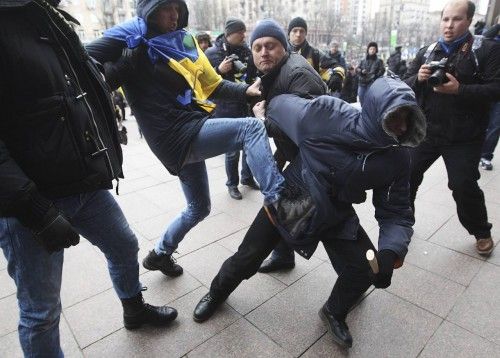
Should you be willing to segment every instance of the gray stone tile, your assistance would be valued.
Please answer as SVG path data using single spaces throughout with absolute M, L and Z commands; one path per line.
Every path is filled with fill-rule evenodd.
M 0 337 L 17 330 L 18 323 L 19 319 L 19 310 L 16 295 L 11 295 L 0 300 L 0 311 L 2 314 L 0 321 Z
M 178 251 L 180 255 L 185 255 L 209 244 L 219 240 L 238 231 L 247 226 L 246 224 L 239 220 L 231 217 L 225 213 L 221 213 L 210 217 L 206 218 L 188 233 L 185 238 L 180 244 L 177 251 Z
M 205 292 L 206 288 L 200 288 L 170 304 L 179 310 L 179 317 L 169 327 L 149 327 L 134 331 L 120 330 L 87 347 L 84 351 L 85 357 L 160 357 L 179 357 L 187 353 L 205 341 L 229 326 L 241 317 L 232 309 L 225 304 L 215 317 L 202 324 L 197 323 L 192 320 L 192 311 L 199 299 Z
M 7 261 L 5 257 L 2 252 L 0 255 L 0 270 L 3 270 L 7 268 Z
M 494 344 L 479 336 L 465 330 L 445 320 L 427 344 L 425 348 L 419 356 L 421 358 L 432 358 L 436 357 L 447 358 L 478 358 L 482 357 L 486 358 L 498 356 L 500 350 L 500 346 Z
M 459 283 L 462 285 L 467 286 L 478 272 L 484 263 L 484 261 L 468 256 L 430 242 L 424 241 L 416 238 L 412 238 L 408 253 L 405 259 L 405 262 L 419 267 L 425 270 L 430 271 L 438 275 Z
M 293 357 L 244 319 L 240 319 L 232 325 L 228 327 L 218 334 L 199 346 L 188 354 L 188 358 L 205 357 L 221 358 L 228 357 L 249 358 L 260 357 L 262 358 L 267 357 L 271 358 L 278 357 Z
M 442 319 L 395 296 L 382 290 L 376 290 L 350 313 L 347 320 L 353 339 L 353 347 L 347 352 L 334 343 L 329 332 L 311 347 L 302 357 L 341 357 L 346 356 L 353 357 L 416 357 L 436 330 L 442 321 Z M 318 325 L 325 327 L 317 314 Z
M 329 263 L 329 258 L 327 253 L 322 243 L 320 243 L 317 248 L 313 256 L 314 257 L 323 261 L 328 261 Z
M 145 220 L 152 217 L 158 216 L 163 213 L 168 211 L 154 204 L 139 192 L 135 192 L 129 194 L 116 196 L 116 199 L 129 222 L 132 223 Z
M 451 190 L 440 187 L 434 187 L 422 194 L 418 198 L 423 201 L 437 204 L 450 207 L 454 207 L 454 202 Z M 419 205 L 420 201 L 417 201 L 415 207 L 417 212 L 420 210 Z
M 165 182 L 176 181 L 179 179 L 175 176 L 171 175 L 165 167 L 161 164 L 143 168 L 141 172 L 147 175 L 156 179 L 161 182 Z
M 16 293 L 16 287 L 14 281 L 9 275 L 7 271 L 8 270 L 1 270 L 0 273 L 0 299 L 13 294 Z
M 0 338 L 0 357 L 17 358 L 23 358 L 24 356 L 20 345 L 17 330 Z
M 216 242 L 219 244 L 234 253 L 235 252 L 237 251 L 244 238 L 244 237 L 248 230 L 248 227 L 246 227 L 241 230 L 218 241 Z
M 64 316 L 61 316 L 60 325 L 59 324 L 60 333 L 61 347 L 66 357 L 76 357 L 80 358 L 84 356 L 83 355 Z
M 186 201 L 178 179 L 173 181 L 156 185 L 152 187 L 142 189 L 138 193 L 149 202 L 162 209 L 162 213 L 174 210 L 175 209 L 180 212 L 186 205 Z
M 498 303 L 500 299 L 500 287 L 497 282 L 500 282 L 500 267 L 486 263 L 464 293 L 448 316 L 448 320 L 497 344 L 500 344 L 500 311 L 498 308 Z
M 248 280 L 243 281 L 239 287 L 231 294 L 227 301 L 228 304 L 241 314 L 246 314 L 282 290 L 286 287 L 283 283 L 267 275 L 256 274 Z M 218 272 L 223 262 L 233 254 L 232 252 L 219 245 L 218 243 L 214 243 L 195 252 L 181 258 L 179 262 L 184 268 L 187 271 L 203 283 L 206 287 L 210 287 L 212 281 Z
M 144 170 L 126 170 L 124 173 L 125 179 L 124 177 L 123 181 L 133 180 L 141 178 L 148 176 L 148 172 L 147 174 Z M 120 180 L 120 188 L 121 186 L 122 180 L 121 182 Z
M 408 301 L 441 317 L 445 318 L 457 300 L 464 291 L 465 287 L 457 283 L 407 263 L 402 267 L 395 271 L 393 277 L 391 286 L 386 290 Z
M 131 170 L 135 170 L 145 168 L 151 166 L 157 165 L 161 162 L 157 159 L 152 152 L 145 152 L 144 153 L 129 155 L 124 155 L 124 161 L 123 166 L 127 169 Z
M 295 268 L 288 270 L 278 271 L 271 273 L 267 274 L 277 279 L 285 284 L 289 286 L 306 275 L 310 272 L 315 269 L 319 266 L 325 262 L 313 257 L 308 260 L 297 254 L 295 254 Z
M 464 254 L 483 260 L 485 259 L 477 253 L 475 247 L 475 238 L 466 231 L 459 222 L 458 218 L 455 214 L 451 219 L 436 232 L 428 241 Z M 500 238 L 500 235 L 495 235 L 498 230 L 495 225 L 493 228 L 493 238 L 496 244 Z
M 138 191 L 142 189 L 155 186 L 161 182 L 159 180 L 150 176 L 146 176 L 140 178 L 134 179 L 124 180 L 120 182 L 119 192 L 124 195 L 130 193 Z
M 246 317 L 251 323 L 294 356 L 298 356 L 314 343 L 326 330 L 319 318 L 317 312 L 328 298 L 336 278 L 335 274 L 330 264 L 325 263 L 250 313 Z
M 224 211 L 228 215 L 244 223 L 248 226 L 253 222 L 257 214 L 262 207 L 262 200 L 259 204 L 245 197 L 243 200 L 235 200 L 231 198 L 226 192 L 213 196 L 212 201 L 212 205 L 220 211 Z
M 107 264 L 104 255 L 95 251 L 91 245 L 86 242 L 82 242 L 77 246 L 65 250 L 65 256 L 61 292 L 61 301 L 64 308 L 86 299 L 96 294 L 104 291 L 112 287 L 112 283 L 108 273 Z
M 434 203 L 423 201 L 425 200 L 419 200 L 417 204 L 414 229 L 414 238 L 418 238 L 423 240 L 427 240 L 431 236 L 445 223 L 452 217 L 455 212 L 454 207 L 445 206 Z

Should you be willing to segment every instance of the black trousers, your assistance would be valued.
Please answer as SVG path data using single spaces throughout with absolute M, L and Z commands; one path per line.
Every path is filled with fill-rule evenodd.
M 334 268 L 339 276 L 335 283 L 328 301 L 329 310 L 339 319 L 344 320 L 350 309 L 370 286 L 372 282 L 370 275 L 370 268 L 366 260 L 365 255 L 368 249 L 376 250 L 364 230 L 360 225 L 357 240 L 344 240 L 336 239 L 334 233 L 330 236 L 325 235 L 322 241 Z M 263 261 L 281 240 L 279 233 L 269 220 L 263 208 L 261 209 L 244 238 L 236 253 L 225 261 L 211 284 L 210 293 L 213 297 L 219 300 L 225 300 L 237 287 L 243 280 L 248 279 L 255 274 Z
M 422 182 L 425 171 L 442 155 L 445 164 L 448 176 L 448 186 L 452 192 L 453 197 L 456 203 L 458 217 L 461 223 L 469 233 L 477 238 L 487 238 L 491 236 L 491 225 L 488 221 L 484 195 L 477 182 L 480 177 L 478 166 L 481 154 L 482 143 L 459 144 L 449 145 L 436 145 L 425 141 L 412 151 L 412 172 L 410 181 L 412 205 L 414 205 L 416 194 L 419 186 Z

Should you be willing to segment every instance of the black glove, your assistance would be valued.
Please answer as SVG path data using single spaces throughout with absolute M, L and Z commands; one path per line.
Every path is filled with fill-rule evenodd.
M 79 236 L 73 229 L 71 225 L 57 209 L 53 205 L 46 214 L 41 224 L 37 229 L 33 230 L 34 235 L 36 240 L 50 253 L 79 244 Z
M 140 45 L 133 49 L 130 49 L 126 47 L 122 50 L 122 54 L 120 58 L 115 62 L 107 62 L 103 64 L 105 72 L 106 81 L 112 90 L 114 90 L 121 86 L 129 77 L 131 73 L 137 69 L 140 58 L 146 51 L 146 46 Z
M 378 263 L 379 269 L 379 273 L 373 275 L 373 283 L 376 288 L 386 288 L 390 286 L 394 268 L 394 265 L 397 258 L 397 254 L 390 250 L 380 250 L 376 255 Z

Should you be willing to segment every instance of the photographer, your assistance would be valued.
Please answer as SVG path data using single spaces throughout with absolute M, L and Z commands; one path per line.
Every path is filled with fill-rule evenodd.
M 427 118 L 427 138 L 413 153 L 413 164 L 411 182 L 411 194 L 414 201 L 418 187 L 422 182 L 425 171 L 442 155 L 448 174 L 448 186 L 452 190 L 460 222 L 476 240 L 476 251 L 482 255 L 488 255 L 495 249 L 491 234 L 492 225 L 488 222 L 484 196 L 477 183 L 479 176 L 478 165 L 488 119 L 488 111 L 491 104 L 500 98 L 500 46 L 492 41 L 473 36 L 468 30 L 474 14 L 475 6 L 471 1 L 453 1 L 444 6 L 441 16 L 441 36 L 437 42 L 421 49 L 407 71 L 405 79 L 415 92 L 419 103 Z
M 209 48 L 205 53 L 211 64 L 224 79 L 234 82 L 245 82 L 250 84 L 256 79 L 256 69 L 253 63 L 251 51 L 245 43 L 245 38 L 246 26 L 241 20 L 234 18 L 228 18 L 226 21 L 224 34 L 218 36 L 213 47 Z M 239 181 L 238 166 L 240 151 L 226 153 L 226 172 L 228 179 L 226 183 L 229 194 L 234 200 L 242 200 L 242 195 L 238 188 Z M 248 108 L 246 103 L 235 100 L 224 99 L 215 101 L 217 105 L 215 115 L 217 117 L 226 117 L 233 118 L 245 117 L 249 115 Z M 246 161 L 246 154 L 242 150 L 241 184 L 249 186 L 250 188 L 258 190 L 259 188 L 254 179 L 251 171 Z

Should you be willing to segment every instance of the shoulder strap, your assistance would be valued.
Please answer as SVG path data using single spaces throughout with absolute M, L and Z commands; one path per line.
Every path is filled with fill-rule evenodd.
M 433 43 L 427 47 L 425 54 L 424 52 L 423 61 L 425 63 L 427 63 L 427 61 L 431 54 L 437 46 L 438 42 L 435 42 Z

